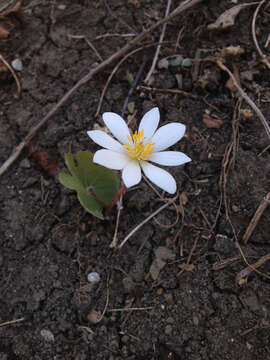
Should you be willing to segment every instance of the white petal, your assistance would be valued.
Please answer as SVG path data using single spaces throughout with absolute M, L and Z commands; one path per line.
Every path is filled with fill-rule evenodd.
M 146 176 L 157 186 L 171 194 L 174 194 L 176 191 L 176 183 L 174 179 L 171 174 L 166 171 L 147 162 L 143 161 L 141 161 L 141 166 Z
M 186 163 L 191 161 L 191 160 L 188 156 L 181 152 L 173 151 L 164 151 L 162 152 L 156 152 L 151 154 L 149 158 L 149 161 L 151 161 L 161 165 L 168 166 L 178 166 Z
M 140 166 L 138 162 L 133 160 L 134 161 L 129 162 L 124 168 L 122 174 L 122 178 L 124 183 L 127 188 L 133 186 L 137 184 L 141 181 L 141 170 Z
M 93 162 L 108 168 L 116 170 L 120 170 L 124 168 L 131 159 L 127 154 L 123 153 L 115 152 L 110 150 L 104 149 L 98 151 L 94 154 L 93 161 Z
M 138 131 L 139 130 L 140 132 L 143 128 L 144 132 L 144 136 L 146 139 L 144 140 L 147 140 L 152 137 L 155 132 L 157 128 L 159 123 L 160 117 L 159 109 L 156 107 L 146 113 L 143 117 L 140 123 Z
M 127 144 L 128 142 L 127 136 L 130 136 L 130 133 L 128 127 L 126 123 L 122 118 L 122 117 L 115 113 L 109 112 L 107 112 L 103 114 L 103 119 L 105 124 L 113 135 L 117 139 L 123 144 Z
M 118 152 L 122 152 L 125 151 L 125 150 L 121 144 L 103 131 L 97 130 L 87 131 L 88 136 L 97 144 L 107 149 Z
M 173 145 L 180 140 L 183 136 L 186 128 L 185 125 L 178 123 L 170 123 L 168 124 L 163 126 L 159 128 L 151 139 L 151 141 L 155 143 L 154 148 L 154 152 L 162 151 L 163 150 Z

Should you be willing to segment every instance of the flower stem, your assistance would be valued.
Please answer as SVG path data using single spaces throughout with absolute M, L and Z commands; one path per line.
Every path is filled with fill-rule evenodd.
M 123 184 L 122 184 L 119 190 L 109 205 L 106 209 L 105 213 L 105 217 L 108 217 L 110 214 L 113 207 L 124 193 L 125 193 L 126 190 L 126 186 Z

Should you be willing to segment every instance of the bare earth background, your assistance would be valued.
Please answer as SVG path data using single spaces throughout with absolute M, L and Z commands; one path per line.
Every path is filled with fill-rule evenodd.
M 130 126 L 135 130 L 142 115 L 154 106 L 159 106 L 162 124 L 171 121 L 187 124 L 186 137 L 173 148 L 187 153 L 194 160 L 183 168 L 172 168 L 180 193 L 175 206 L 170 206 L 138 231 L 120 251 L 108 248 L 114 233 L 116 217 L 115 208 L 110 219 L 102 222 L 82 210 L 74 192 L 64 189 L 59 183 L 56 172 L 65 169 L 63 153 L 97 149 L 85 132 L 103 124 L 96 115 L 100 95 L 116 62 L 78 90 L 35 137 L 19 158 L 0 179 L 0 360 L 13 359 L 136 359 L 223 360 L 228 359 L 265 360 L 270 358 L 270 265 L 266 262 L 247 277 L 236 278 L 240 271 L 247 267 L 244 258 L 251 265 L 270 253 L 269 232 L 270 208 L 266 209 L 246 245 L 241 240 L 254 213 L 262 200 L 270 190 L 270 159 L 269 140 L 260 122 L 247 105 L 227 83 L 228 77 L 214 62 L 193 62 L 193 67 L 182 67 L 178 60 L 220 56 L 221 49 L 238 44 L 244 53 L 226 60 L 226 65 L 240 77 L 241 84 L 268 119 L 270 112 L 270 72 L 260 61 L 251 34 L 251 23 L 256 5 L 242 9 L 233 26 L 225 30 L 210 31 L 206 27 L 235 4 L 228 0 L 202 2 L 168 23 L 164 39 L 159 58 L 172 61 L 163 68 L 157 67 L 149 86 L 165 92 L 134 89 L 125 118 L 131 118 Z M 144 0 L 69 1 L 23 1 L 24 25 L 16 24 L 7 40 L 0 40 L 0 52 L 8 62 L 20 58 L 24 68 L 17 74 L 22 87 L 21 98 L 17 97 L 17 86 L 11 74 L 0 69 L 0 159 L 1 165 L 28 132 L 90 68 L 111 55 L 137 34 L 165 16 L 166 1 Z M 123 63 L 109 85 L 100 113 L 112 111 L 120 114 L 131 85 L 129 79 L 135 75 L 146 60 L 140 85 L 150 69 L 156 46 L 140 51 Z M 120 218 L 118 237 L 120 241 L 137 225 L 164 203 L 146 183 L 126 193 Z M 269 47 L 264 47 L 269 35 L 270 8 L 262 6 L 257 16 L 256 32 L 259 43 L 265 54 L 269 54 Z M 86 281 L 89 271 L 99 271 L 102 280 L 92 288 Z M 158 273 L 153 270 L 153 264 L 160 253 L 167 263 Z M 159 28 L 145 42 L 157 42 L 160 36 Z M 186 95 L 169 93 L 167 89 L 184 90 Z M 179 1 L 172 1 L 171 10 L 179 5 Z M 89 45 L 89 40 L 100 56 Z

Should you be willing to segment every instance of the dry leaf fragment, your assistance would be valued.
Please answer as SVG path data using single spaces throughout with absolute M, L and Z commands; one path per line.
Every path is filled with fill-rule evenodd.
M 244 118 L 248 119 L 253 117 L 254 115 L 252 111 L 253 110 L 247 109 L 240 109 L 240 113 Z
M 244 52 L 245 54 L 245 50 L 238 45 L 239 46 L 232 46 L 232 45 L 222 49 L 221 51 L 221 55 L 222 57 L 233 56 L 238 56 L 243 54 Z
M 42 152 L 37 150 L 33 147 L 31 143 L 30 142 L 27 146 L 27 147 L 29 154 L 49 175 L 54 176 L 55 176 L 58 168 L 58 165 L 55 160 L 51 155 L 46 152 Z
M 18 1 L 13 7 L 9 8 L 1 13 L 0 14 L 0 18 L 4 19 L 5 18 L 12 16 L 13 16 L 22 24 L 23 24 L 24 18 L 21 6 L 21 1 Z
M 219 16 L 217 20 L 213 23 L 208 25 L 207 28 L 209 30 L 224 30 L 228 28 L 233 26 L 235 24 L 235 20 L 240 11 L 244 8 L 252 5 L 256 5 L 259 3 L 255 2 L 251 2 L 253 3 L 246 3 L 238 5 L 235 6 L 227 10 Z
M 188 272 L 192 272 L 196 269 L 195 268 L 194 264 L 189 264 L 183 263 L 185 264 L 179 264 L 178 267 L 182 270 L 184 270 Z
M 221 127 L 223 123 L 223 120 L 219 119 L 216 119 L 211 117 L 207 114 L 204 114 L 203 118 L 203 122 L 207 129 L 208 128 L 215 128 L 217 129 Z
M 161 69 L 168 69 L 169 65 L 169 62 L 167 58 L 163 58 L 159 60 L 158 64 L 158 68 Z
M 0 40 L 5 39 L 9 36 L 9 31 L 7 30 L 2 26 L 0 26 Z
M 241 85 L 239 71 L 238 65 L 237 67 L 234 63 L 232 66 L 233 66 L 233 74 L 236 80 L 239 85 L 240 87 Z M 226 87 L 233 93 L 234 93 L 238 90 L 237 89 L 234 84 L 231 78 L 229 78 L 226 83 Z
M 0 72 L 8 72 L 8 67 L 6 65 L 4 61 L 5 57 L 3 53 L 1 54 L 0 52 Z M 1 36 L 0 38 L 1 40 Z

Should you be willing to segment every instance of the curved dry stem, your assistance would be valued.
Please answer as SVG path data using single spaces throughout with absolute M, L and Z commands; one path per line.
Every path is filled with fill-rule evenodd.
M 251 107 L 255 112 L 261 121 L 262 124 L 265 129 L 267 135 L 270 140 L 270 127 L 264 116 L 260 110 L 257 106 L 250 98 L 241 87 L 238 83 L 231 71 L 223 64 L 221 60 L 216 60 L 217 65 L 224 71 L 228 73 L 228 74 L 232 80 L 234 85 L 237 89 L 240 94 Z
M 252 21 L 252 35 L 254 43 L 254 44 L 258 53 L 261 57 L 262 58 L 262 62 L 266 65 L 269 70 L 270 70 L 270 64 L 266 56 L 262 51 L 258 43 L 256 33 L 256 19 L 259 11 L 262 6 L 266 1 L 267 0 L 262 0 L 257 7 L 254 13 Z

